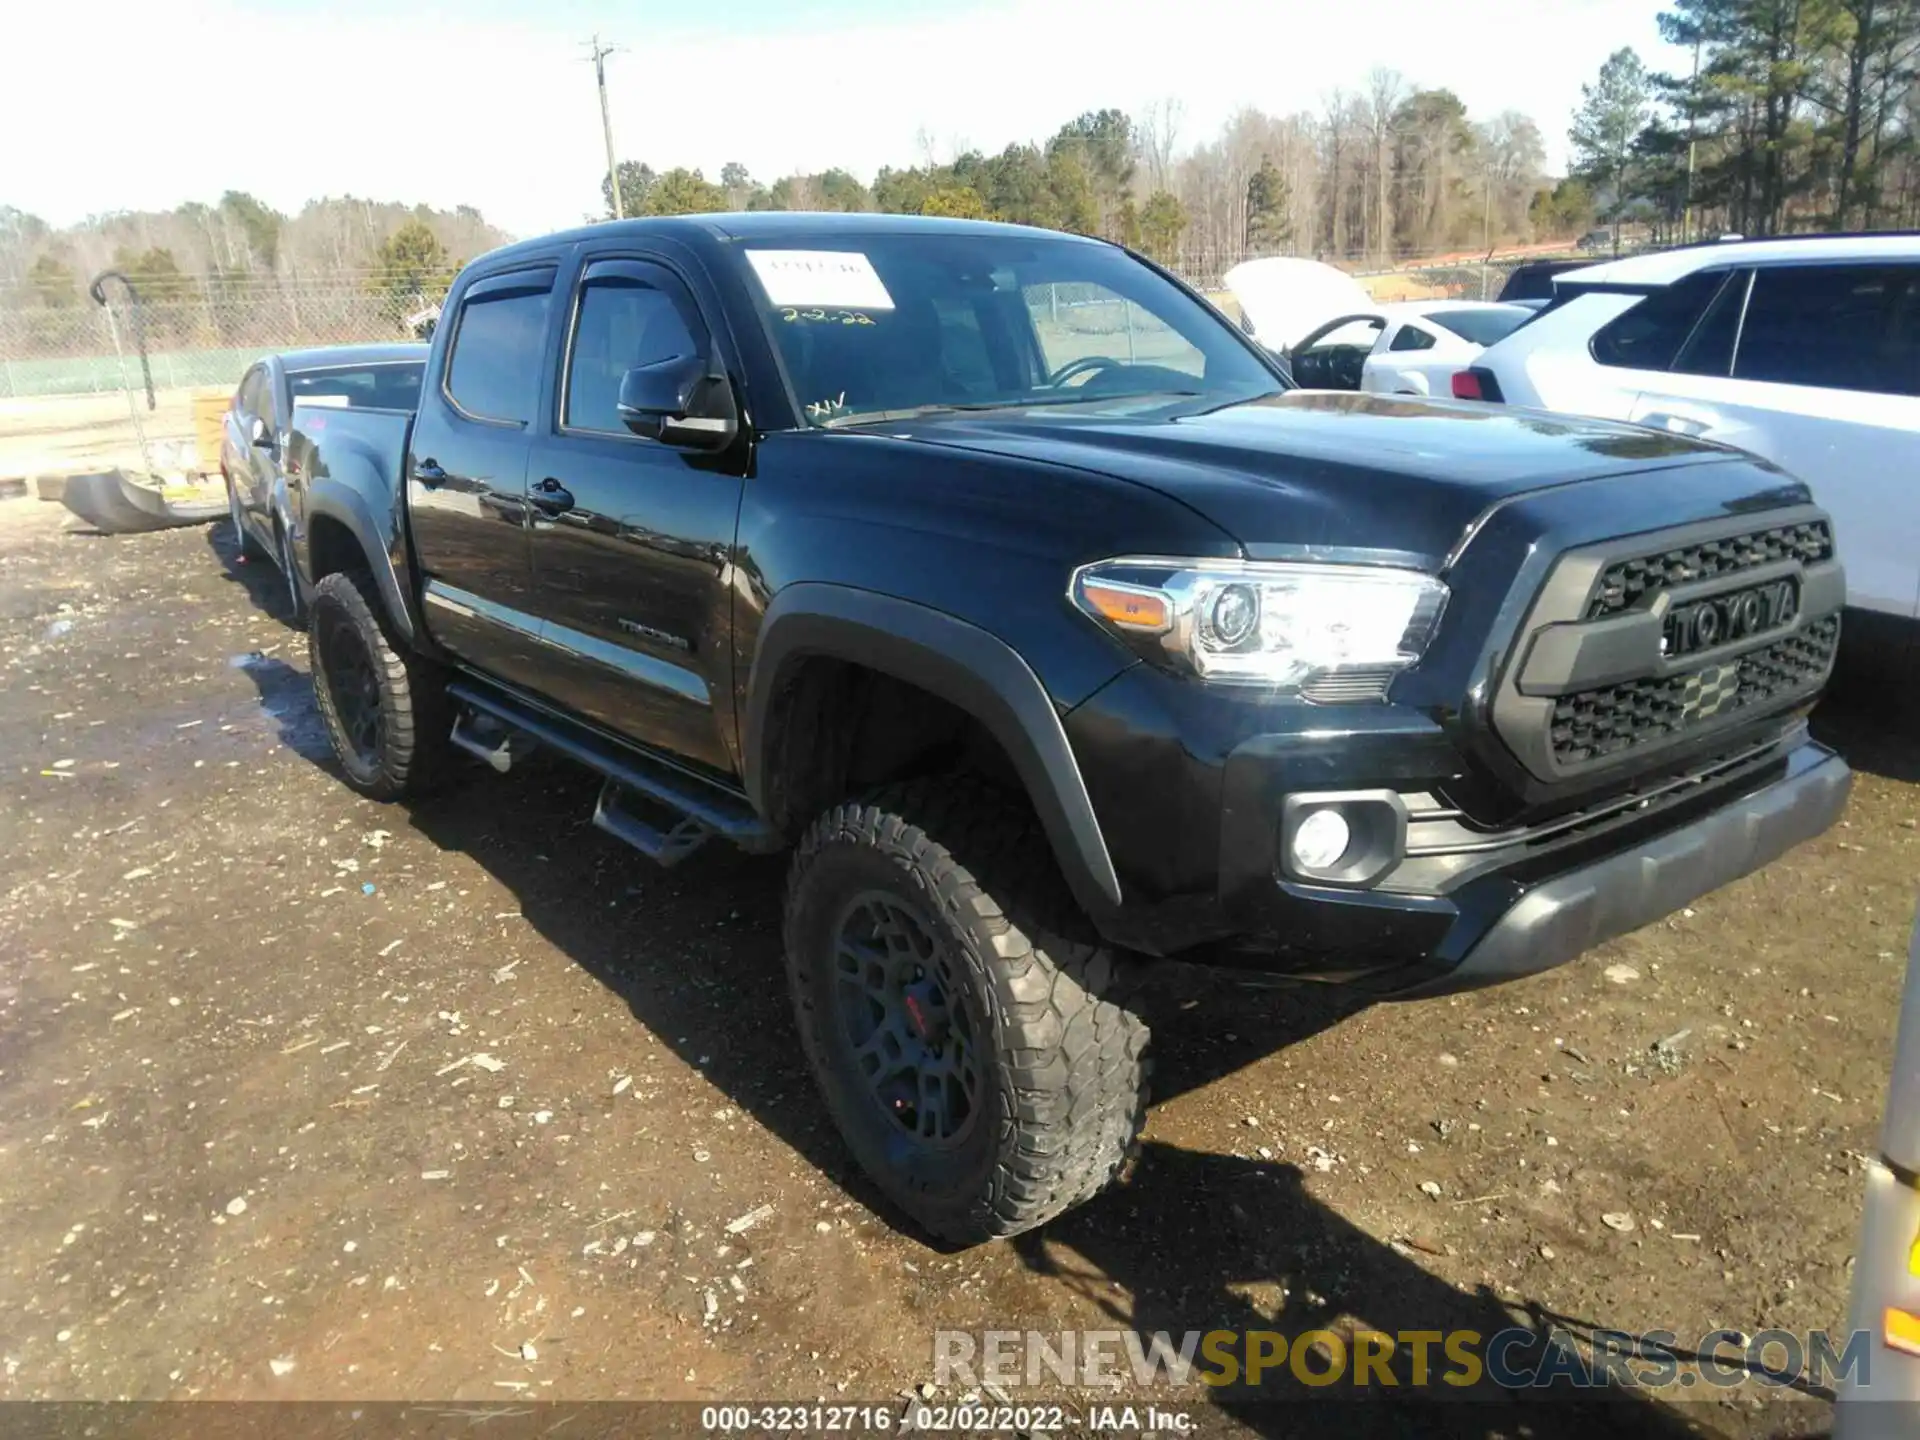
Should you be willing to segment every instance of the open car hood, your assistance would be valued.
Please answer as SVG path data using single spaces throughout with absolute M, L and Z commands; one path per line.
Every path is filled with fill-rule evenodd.
M 1270 349 L 1289 351 L 1317 327 L 1341 315 L 1377 309 L 1366 289 L 1350 276 L 1323 262 L 1291 257 L 1275 257 L 1244 262 L 1225 273 L 1224 281 L 1252 326 L 1256 340 Z

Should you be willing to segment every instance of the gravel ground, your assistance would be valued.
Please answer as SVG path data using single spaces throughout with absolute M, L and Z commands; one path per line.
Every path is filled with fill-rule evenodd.
M 954 1254 L 898 1226 L 849 1164 L 792 1043 L 778 953 L 779 861 L 709 853 L 664 872 L 590 828 L 591 781 L 539 761 L 410 809 L 362 802 L 333 777 L 308 687 L 304 641 L 271 611 L 272 579 L 235 563 L 224 527 L 111 539 L 79 533 L 59 506 L 0 503 L 0 1364 L 0 1398 L 877 1399 L 929 1380 L 935 1329 L 1197 1329 L 1354 1323 L 1392 1330 L 1563 1323 L 1573 1330 L 1837 1329 L 1843 1322 L 1864 1157 L 1873 1149 L 1920 860 L 1920 760 L 1870 717 L 1823 720 L 1862 772 L 1843 826 L 1760 874 L 1549 976 L 1470 996 L 1359 1011 L 1318 990 L 1238 990 L 1186 976 L 1161 1003 L 1158 1093 L 1139 1165 L 1116 1191 L 1034 1236 Z M 1634 1405 L 1613 1433 L 1812 1434 L 1828 1422 L 1819 1396 L 1752 1385 L 1712 1402 Z M 1230 1404 L 1218 1423 L 1283 1434 L 1267 1412 Z M 1468 1434 L 1515 1434 L 1495 1408 L 1471 1407 Z M 1354 1434 L 1351 1405 L 1333 1405 L 1309 1429 Z

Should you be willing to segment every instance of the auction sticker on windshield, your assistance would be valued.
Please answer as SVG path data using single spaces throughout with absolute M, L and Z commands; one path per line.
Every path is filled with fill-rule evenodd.
M 755 249 L 745 252 L 772 304 L 780 306 L 831 306 L 861 309 L 893 309 L 893 301 L 867 256 L 859 252 Z

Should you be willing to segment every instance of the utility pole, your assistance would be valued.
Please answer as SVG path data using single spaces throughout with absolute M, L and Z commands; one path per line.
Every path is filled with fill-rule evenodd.
M 1482 301 L 1488 300 L 1491 286 L 1491 261 L 1493 248 L 1491 242 L 1491 194 L 1493 170 L 1489 164 L 1484 170 L 1483 250 L 1481 296 Z
M 624 219 L 624 211 L 614 147 L 605 77 L 605 58 L 616 51 L 614 46 L 602 46 L 596 33 L 590 42 L 593 63 L 595 64 L 600 106 L 602 115 L 609 190 L 615 219 Z

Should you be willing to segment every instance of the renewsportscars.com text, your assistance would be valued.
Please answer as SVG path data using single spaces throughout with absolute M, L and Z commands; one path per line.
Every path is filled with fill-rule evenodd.
M 1675 1332 L 1545 1331 L 1514 1327 L 1490 1333 L 1469 1330 L 1345 1331 L 1315 1329 L 1296 1334 L 1263 1330 L 1139 1334 L 1132 1330 L 1048 1332 L 1005 1330 L 935 1332 L 933 1351 L 935 1385 L 1016 1387 L 1049 1384 L 1095 1389 L 1162 1386 L 1466 1390 L 1486 1383 L 1508 1390 L 1586 1389 L 1610 1386 L 1651 1390 L 1726 1390 L 1746 1384 L 1835 1386 L 1842 1377 L 1862 1386 L 1870 1383 L 1875 1337 L 1861 1331 L 1835 1339 L 1825 1331 L 1744 1333 L 1724 1329 L 1684 1341 Z

